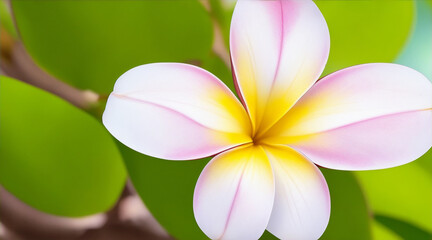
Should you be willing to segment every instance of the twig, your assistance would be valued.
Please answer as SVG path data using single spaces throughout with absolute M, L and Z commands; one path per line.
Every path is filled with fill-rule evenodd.
M 211 17 L 212 21 L 213 29 L 213 42 L 212 49 L 213 53 L 221 58 L 224 62 L 228 68 L 231 68 L 231 65 L 229 52 L 224 40 L 223 35 L 221 24 L 218 20 L 217 15 L 212 7 L 210 3 L 210 0 L 200 0 L 201 3 L 204 7 L 209 13 Z
M 85 110 L 92 111 L 97 104 L 99 99 L 99 95 L 89 90 L 80 90 L 69 85 L 57 79 L 40 68 L 35 63 L 29 55 L 20 41 L 11 36 L 4 28 L 0 26 L 0 46 L 2 46 L 0 50 L 0 68 L 3 74 L 23 81 L 52 93 L 80 108 Z M 13 18 L 16 27 L 15 20 L 13 16 L 13 12 L 11 12 L 12 20 Z

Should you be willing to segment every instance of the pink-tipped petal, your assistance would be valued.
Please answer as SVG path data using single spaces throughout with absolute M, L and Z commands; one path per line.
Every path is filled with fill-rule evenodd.
M 432 102 L 432 85 L 423 75 L 412 69 L 396 64 L 375 63 L 355 66 L 336 72 L 322 79 L 306 93 L 292 109 L 274 126 L 266 134 L 269 138 L 264 141 L 275 142 L 292 146 L 301 151 L 317 164 L 330 168 L 349 170 L 361 170 L 387 168 L 400 165 L 414 160 L 426 152 L 432 146 L 432 120 L 431 116 Z
M 180 160 L 201 158 L 215 154 L 237 145 L 250 142 L 250 123 L 246 112 L 241 104 L 223 83 L 213 75 L 206 71 L 191 65 L 175 63 L 159 63 L 143 65 L 132 69 L 125 73 L 117 81 L 113 92 L 109 97 L 103 117 L 103 123 L 113 136 L 126 145 L 135 150 L 148 155 L 165 159 Z
M 275 199 L 272 214 L 267 229 L 273 234 L 281 239 L 317 239 L 322 235 L 326 228 L 329 221 L 330 213 L 330 198 L 327 184 L 322 174 L 316 166 L 303 156 L 287 146 L 265 146 L 264 148 L 270 160 L 273 170 L 275 178 Z
M 204 233 L 211 239 L 257 239 L 261 236 L 265 229 L 271 214 L 274 197 L 274 181 L 270 164 L 262 147 L 249 145 L 239 147 L 216 156 L 205 168 L 200 176 L 195 189 L 194 198 L 194 212 L 197 223 Z
M 238 1 L 232 17 L 230 39 L 231 55 L 236 84 L 240 90 L 239 94 L 246 104 L 255 129 L 265 129 L 269 127 L 287 112 L 300 97 L 319 77 L 327 61 L 329 50 L 329 32 L 325 21 L 320 11 L 312 1 L 306 0 L 280 0 L 276 1 Z
M 290 145 L 302 152 L 318 165 L 333 169 L 348 170 L 368 170 L 388 168 L 405 164 L 418 158 L 428 151 L 432 144 L 432 110 L 424 110 L 390 115 L 355 123 L 350 125 L 300 138 Z

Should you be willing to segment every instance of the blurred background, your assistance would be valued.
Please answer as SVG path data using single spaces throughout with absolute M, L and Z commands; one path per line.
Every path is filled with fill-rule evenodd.
M 211 71 L 233 89 L 229 58 L 229 26 L 235 0 L 145 0 L 139 1 L 117 0 L 0 0 L 0 239 L 8 240 L 93 239 L 107 239 L 206 239 L 194 220 L 192 209 L 192 197 L 195 184 L 201 171 L 209 159 L 182 162 L 164 161 L 136 153 L 114 140 L 100 123 L 106 99 L 118 77 L 132 67 L 150 62 L 183 62 L 193 64 Z M 322 169 L 329 185 L 332 202 L 332 211 L 329 226 L 321 239 L 338 240 L 398 240 L 403 239 L 432 240 L 432 150 L 416 161 L 393 169 L 359 172 L 347 172 Z M 405 0 L 345 1 L 317 0 L 317 4 L 326 19 L 331 34 L 331 52 L 324 75 L 349 66 L 371 62 L 395 62 L 414 68 L 432 80 L 432 0 Z M 276 239 L 266 232 L 261 239 Z

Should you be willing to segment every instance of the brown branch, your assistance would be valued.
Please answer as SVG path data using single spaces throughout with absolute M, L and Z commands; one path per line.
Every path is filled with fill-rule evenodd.
M 222 59 L 228 68 L 231 68 L 231 64 L 229 52 L 224 40 L 221 26 L 214 14 L 213 10 L 209 1 L 210 0 L 200 0 L 201 3 L 211 16 L 213 28 L 213 42 L 212 49 L 213 53 Z
M 1 52 L 0 67 L 3 73 L 6 75 L 20 80 L 52 93 L 80 108 L 87 110 L 92 108 L 98 102 L 99 96 L 94 92 L 87 90 L 82 91 L 58 80 L 37 66 L 27 52 L 22 44 L 18 40 L 14 40 L 3 30 L 0 37 Z
M 80 90 L 69 85 L 57 79 L 37 66 L 25 49 L 19 39 L 14 39 L 0 24 L 0 69 L 3 74 L 20 80 L 52 93 L 82 109 L 91 111 L 97 105 L 99 97 L 97 94 L 89 90 Z M 16 22 L 12 11 L 9 12 L 19 35 L 19 30 L 16 26 Z M 11 10 L 11 4 L 10 0 L 6 0 L 6 3 Z

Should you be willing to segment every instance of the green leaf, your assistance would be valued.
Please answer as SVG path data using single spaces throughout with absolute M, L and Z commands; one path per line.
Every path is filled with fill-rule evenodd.
M 344 240 L 348 239 L 353 240 L 366 240 L 371 239 L 371 228 L 370 224 L 371 219 L 369 216 L 365 197 L 361 189 L 357 180 L 351 172 L 326 169 L 321 169 L 327 181 L 330 190 L 331 202 L 331 214 L 329 224 L 324 234 L 320 239 L 337 240 Z
M 427 152 L 426 152 L 423 156 L 416 160 L 416 163 L 420 165 L 424 170 L 428 172 L 431 177 L 432 177 L 432 148 Z
M 125 173 L 120 154 L 110 136 L 99 122 L 89 115 L 57 97 L 27 84 L 1 76 L 0 81 L 0 183 L 9 191 L 21 200 L 35 208 L 48 213 L 65 216 L 83 216 L 107 210 L 115 203 L 124 185 L 125 179 Z
M 375 220 L 372 223 L 372 229 L 373 239 L 376 240 L 403 240 L 400 236 L 395 233 L 385 226 Z
M 394 218 L 382 215 L 376 215 L 375 218 L 376 220 L 390 229 L 404 239 L 426 240 L 431 240 L 432 238 L 432 234 L 407 222 Z
M 268 231 L 266 230 L 263 235 L 258 239 L 263 240 L 277 240 L 280 238 L 278 238 L 273 235 Z
M 379 215 L 383 215 L 402 220 L 431 232 L 432 230 L 432 175 L 417 161 L 405 165 L 389 169 L 359 172 L 356 173 L 366 194 L 369 203 L 374 213 Z
M 13 0 L 12 4 L 18 28 L 23 42 L 26 48 L 39 65 L 58 78 L 82 89 L 90 89 L 100 93 L 107 93 L 112 90 L 115 80 L 126 71 L 133 67 L 150 62 L 181 62 L 205 58 L 210 51 L 212 42 L 212 28 L 211 21 L 204 7 L 197 1 L 161 1 L 157 0 L 139 1 L 113 1 L 109 0 L 87 1 L 75 1 L 71 0 L 53 1 L 48 0 L 30 1 Z
M 315 1 L 322 12 L 327 22 L 329 28 L 331 43 L 329 59 L 324 74 L 327 74 L 353 65 L 372 62 L 393 62 L 403 47 L 410 33 L 413 22 L 414 14 L 414 5 L 413 1 L 326 1 Z
M 153 215 L 158 221 L 171 235 L 180 240 L 199 239 L 208 239 L 198 227 L 193 214 L 193 195 L 196 182 L 201 172 L 210 158 L 198 160 L 184 161 L 172 161 L 153 158 L 134 151 L 118 142 L 119 148 L 122 154 L 133 185 Z

